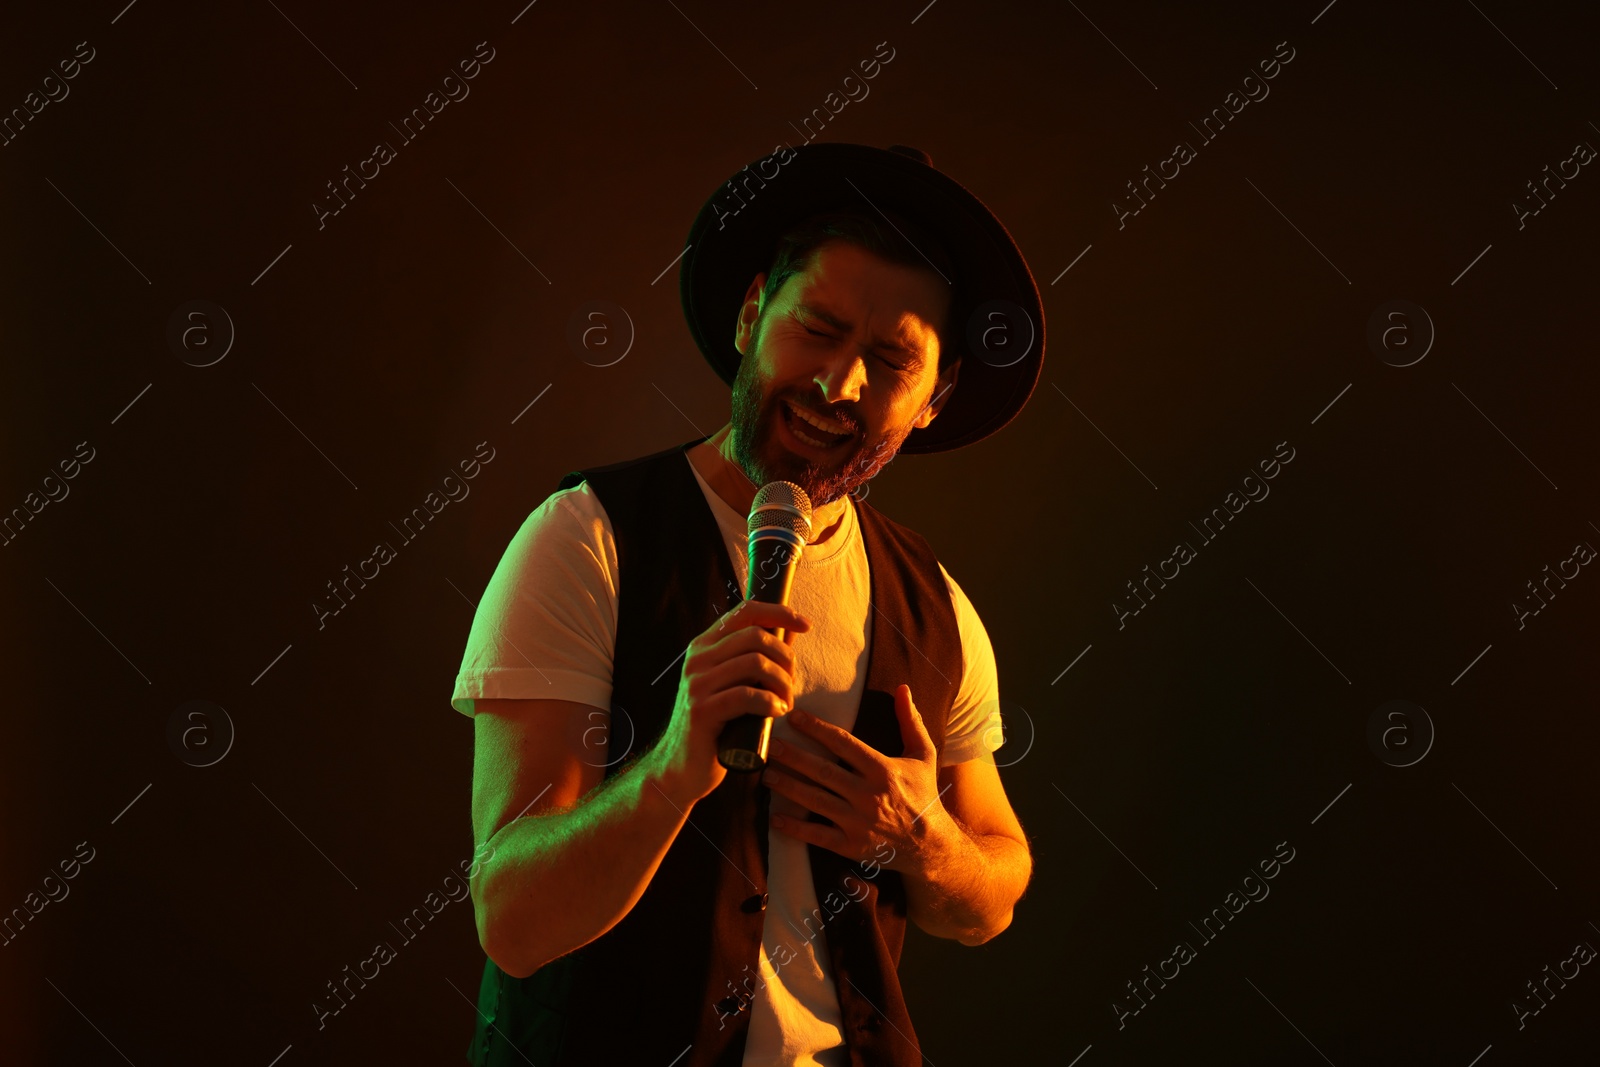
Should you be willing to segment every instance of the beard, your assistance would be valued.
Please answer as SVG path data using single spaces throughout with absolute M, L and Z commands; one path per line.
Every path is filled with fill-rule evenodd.
M 814 508 L 829 504 L 867 482 L 895 457 L 912 428 L 910 424 L 890 429 L 873 441 L 860 436 L 843 457 L 822 465 L 788 450 L 777 438 L 777 421 L 783 418 L 783 396 L 770 395 L 770 379 L 761 376 L 758 368 L 760 335 L 759 327 L 751 347 L 740 363 L 732 390 L 731 433 L 733 457 L 757 488 L 777 479 L 795 483 L 806 492 Z M 859 419 L 835 417 L 836 421 L 860 430 Z M 792 397 L 802 408 L 809 407 L 799 396 Z

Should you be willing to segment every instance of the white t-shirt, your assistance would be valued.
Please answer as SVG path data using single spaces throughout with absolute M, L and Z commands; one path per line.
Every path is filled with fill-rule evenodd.
M 586 482 L 549 496 L 525 521 L 503 555 L 477 609 L 451 702 L 456 711 L 471 716 L 476 699 L 558 699 L 609 709 L 617 615 L 618 567 L 611 525 L 599 500 Z M 848 1064 L 835 985 L 823 931 L 831 913 L 817 901 L 806 843 L 771 829 L 768 852 L 768 907 L 743 1064 L 747 1067 Z M 853 501 L 827 539 L 804 547 L 793 581 L 789 603 L 813 622 L 810 632 L 794 635 L 796 706 L 850 731 L 864 690 L 870 635 L 868 620 L 869 567 Z M 990 640 L 970 601 L 941 565 L 956 614 L 964 665 L 947 725 L 940 767 L 991 756 L 1002 742 L 996 664 Z M 718 522 L 743 595 L 747 578 L 747 519 L 725 503 L 695 469 L 694 474 Z M 831 754 L 778 717 L 771 736 L 831 759 Z M 770 811 L 805 818 L 805 809 L 774 791 Z M 745 976 L 732 976 L 739 989 Z

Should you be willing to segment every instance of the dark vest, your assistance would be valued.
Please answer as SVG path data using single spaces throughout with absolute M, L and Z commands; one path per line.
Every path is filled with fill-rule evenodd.
M 768 791 L 754 774 L 730 772 L 713 792 L 695 804 L 645 892 L 630 912 L 605 935 L 520 980 L 486 959 L 469 1062 L 485 1067 L 605 1067 L 624 1064 L 695 1067 L 740 1067 L 754 995 L 762 983 L 758 963 L 766 902 Z M 563 490 L 587 480 L 607 513 L 614 534 L 620 575 L 607 776 L 621 772 L 653 747 L 671 717 L 687 645 L 741 599 L 719 526 L 684 453 L 702 438 L 642 458 L 570 473 L 559 484 Z M 891 693 L 906 682 L 939 750 L 963 665 L 953 605 L 935 556 L 924 538 L 858 501 L 857 511 L 871 576 L 870 638 L 867 679 L 853 734 L 888 756 L 904 753 Z M 907 899 L 900 873 L 807 846 L 851 1067 L 915 1067 L 922 1057 L 896 974 L 906 927 Z

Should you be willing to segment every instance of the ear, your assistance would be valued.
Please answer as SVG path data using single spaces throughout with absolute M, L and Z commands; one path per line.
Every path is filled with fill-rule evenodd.
M 742 356 L 746 352 L 764 301 L 763 289 L 767 278 L 767 272 L 763 271 L 755 276 L 748 287 L 736 323 L 735 346 Z
M 919 429 L 927 427 L 953 394 L 961 363 L 959 355 L 935 380 L 930 400 L 913 422 L 914 427 Z

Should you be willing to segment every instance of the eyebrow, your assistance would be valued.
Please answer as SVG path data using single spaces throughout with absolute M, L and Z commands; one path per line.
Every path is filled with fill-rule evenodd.
M 795 310 L 805 316 L 818 319 L 835 329 L 846 333 L 851 332 L 852 326 L 827 310 L 810 304 L 800 303 L 795 306 Z M 923 358 L 923 353 L 896 339 L 881 339 L 874 339 L 871 347 L 887 349 L 915 361 L 920 362 Z

